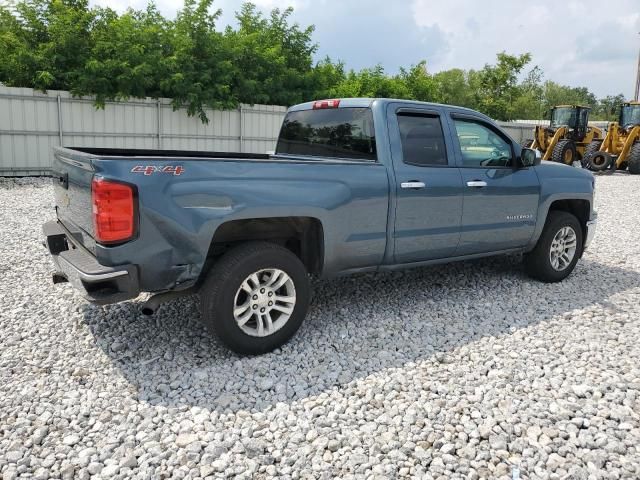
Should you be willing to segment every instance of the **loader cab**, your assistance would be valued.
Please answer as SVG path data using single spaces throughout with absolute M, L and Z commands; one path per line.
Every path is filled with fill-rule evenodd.
M 568 127 L 569 131 L 566 137 L 578 141 L 582 141 L 586 135 L 588 127 L 588 122 L 590 107 L 571 105 L 561 105 L 553 108 L 551 112 L 550 126 L 554 129 L 564 126 Z
M 627 129 L 636 125 L 640 125 L 640 102 L 627 102 L 622 104 L 619 118 L 619 124 L 622 128 Z

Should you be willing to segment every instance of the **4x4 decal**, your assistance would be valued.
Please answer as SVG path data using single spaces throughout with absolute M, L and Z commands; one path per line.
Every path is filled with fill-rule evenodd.
M 141 173 L 147 176 L 151 175 L 155 173 L 161 173 L 172 174 L 177 176 L 181 175 L 185 171 L 184 167 L 177 165 L 179 166 L 166 165 L 168 166 L 144 165 L 137 165 L 131 169 L 131 173 Z

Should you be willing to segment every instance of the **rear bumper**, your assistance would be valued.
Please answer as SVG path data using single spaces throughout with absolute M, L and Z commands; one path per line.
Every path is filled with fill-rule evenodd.
M 588 248 L 592 241 L 594 237 L 596 232 L 597 222 L 597 213 L 593 212 L 590 220 L 586 224 L 586 235 L 584 243 L 584 249 Z
M 51 221 L 43 224 L 43 232 L 45 236 L 45 244 L 51 254 L 56 270 L 53 277 L 55 283 L 69 281 L 87 300 L 100 305 L 118 302 L 136 297 L 140 294 L 138 270 L 136 265 L 121 265 L 113 267 L 101 265 L 93 255 L 81 246 L 74 243 L 72 238 L 59 222 Z

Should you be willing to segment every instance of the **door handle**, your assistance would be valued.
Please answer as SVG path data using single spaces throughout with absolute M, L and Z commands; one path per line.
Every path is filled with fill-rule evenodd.
M 406 182 L 402 182 L 401 184 L 401 188 L 404 189 L 418 189 L 425 188 L 425 184 L 424 182 L 416 181 L 410 181 Z
M 485 187 L 487 186 L 487 182 L 478 180 L 473 180 L 475 181 L 469 181 L 465 184 L 469 187 L 480 188 Z

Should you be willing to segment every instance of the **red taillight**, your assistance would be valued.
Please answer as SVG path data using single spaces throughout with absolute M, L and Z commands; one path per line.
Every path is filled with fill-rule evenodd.
M 325 100 L 315 101 L 313 105 L 313 109 L 338 108 L 340 101 L 339 99 L 333 99 L 329 100 Z
M 96 241 L 103 243 L 112 243 L 121 242 L 131 239 L 135 232 L 135 207 L 134 190 L 132 186 L 116 182 L 94 177 L 92 181 L 92 199 L 93 219 Z

